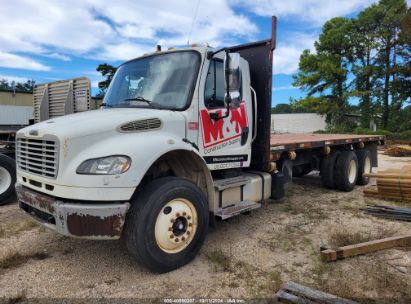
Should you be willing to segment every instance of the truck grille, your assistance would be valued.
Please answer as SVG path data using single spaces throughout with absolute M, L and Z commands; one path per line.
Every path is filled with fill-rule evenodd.
M 51 140 L 32 139 L 24 138 L 17 138 L 17 151 L 16 156 L 18 168 L 22 170 L 28 172 L 38 175 L 50 178 L 56 178 L 57 174 L 58 162 L 58 150 L 56 142 Z

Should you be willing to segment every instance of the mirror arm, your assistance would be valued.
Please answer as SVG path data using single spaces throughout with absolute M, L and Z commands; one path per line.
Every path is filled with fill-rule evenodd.
M 212 59 L 214 55 L 220 52 L 224 51 L 228 52 L 227 51 L 229 52 L 229 48 L 228 50 L 225 46 L 225 48 L 222 48 L 215 51 L 214 52 L 212 51 L 207 52 L 207 58 L 208 60 Z

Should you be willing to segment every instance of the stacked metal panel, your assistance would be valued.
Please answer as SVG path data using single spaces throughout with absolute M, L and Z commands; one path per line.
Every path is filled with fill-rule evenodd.
M 389 219 L 399 220 L 406 221 L 411 221 L 411 208 L 404 208 L 388 206 L 382 206 L 377 205 L 373 206 L 368 206 L 362 210 L 366 211 L 365 212 L 374 216 Z
M 65 115 L 90 110 L 90 80 L 84 76 L 80 78 L 77 78 L 36 85 L 33 92 L 34 100 L 34 118 L 35 122 L 46 120 L 50 118 L 57 117 Z

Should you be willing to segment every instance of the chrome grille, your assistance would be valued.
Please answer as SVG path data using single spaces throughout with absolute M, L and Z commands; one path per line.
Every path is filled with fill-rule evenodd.
M 120 130 L 124 132 L 145 131 L 147 130 L 158 129 L 161 127 L 161 123 L 160 119 L 156 118 L 151 118 L 153 119 L 147 119 L 129 122 L 125 124 L 120 127 Z
M 23 138 L 17 138 L 17 150 L 16 154 L 17 164 L 20 169 L 27 172 L 46 177 L 52 178 L 56 178 L 57 174 L 58 162 L 58 148 L 56 142 L 52 140 L 35 139 Z

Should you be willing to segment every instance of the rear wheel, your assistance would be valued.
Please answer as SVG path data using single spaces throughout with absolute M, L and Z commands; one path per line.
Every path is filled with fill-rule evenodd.
M 356 152 L 358 160 L 358 172 L 357 185 L 368 185 L 370 179 L 371 178 L 367 177 L 362 176 L 366 173 L 371 173 L 372 169 L 372 167 L 371 154 L 369 150 L 365 149 Z
M 9 202 L 14 196 L 15 192 L 14 187 L 16 180 L 16 172 L 15 163 L 13 159 L 5 155 L 0 154 L 0 205 L 3 205 Z
M 201 248 L 208 230 L 209 211 L 207 201 L 201 190 L 190 181 L 174 177 L 167 177 L 153 181 L 136 196 L 128 213 L 125 226 L 125 241 L 130 252 L 146 267 L 156 272 L 168 272 L 184 265 L 191 261 Z
M 352 151 L 343 151 L 339 156 L 336 162 L 334 175 L 336 187 L 340 190 L 348 192 L 352 190 L 357 182 L 358 172 L 358 160 L 356 154 Z
M 334 189 L 335 187 L 335 180 L 334 175 L 336 161 L 340 153 L 339 151 L 335 151 L 334 153 L 325 157 L 324 158 L 321 163 L 321 176 L 322 184 L 326 187 L 330 189 Z

